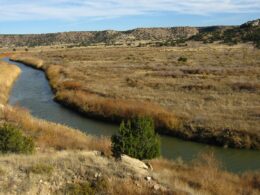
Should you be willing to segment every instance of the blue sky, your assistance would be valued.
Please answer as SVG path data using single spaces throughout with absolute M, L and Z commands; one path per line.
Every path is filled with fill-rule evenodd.
M 184 26 L 195 26 L 222 25 L 235 25 L 240 24 L 249 20 L 260 18 L 260 0 L 0 0 L 0 34 L 41 33 L 71 31 L 98 30 L 114 29 L 115 30 L 125 30 L 140 27 L 161 27 Z

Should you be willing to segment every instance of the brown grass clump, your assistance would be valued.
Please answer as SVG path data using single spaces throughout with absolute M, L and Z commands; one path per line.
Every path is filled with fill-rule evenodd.
M 134 195 L 143 194 L 141 195 L 159 194 L 165 194 L 161 192 L 154 193 L 156 192 L 152 192 L 153 190 L 152 188 L 145 184 L 145 182 L 137 182 L 140 184 L 135 183 L 133 180 L 127 179 L 120 179 L 115 177 L 111 179 L 110 183 L 109 181 L 107 190 L 109 194 L 121 194 Z M 118 187 L 119 186 L 121 187 Z
M 4 53 L 0 53 L 0 59 L 3 58 L 8 57 L 12 55 L 12 53 L 8 52 L 2 52 Z
M 10 59 L 14 61 L 21 62 L 25 64 L 34 68 L 41 69 L 43 68 L 44 61 L 40 59 L 31 57 L 25 57 L 17 56 L 13 55 Z
M 0 62 L 0 104 L 4 104 L 7 102 L 10 89 L 13 83 L 20 73 L 20 69 L 17 67 L 13 65 L 8 64 L 3 62 Z
M 61 79 L 58 77 L 62 75 L 62 71 L 61 73 L 62 67 L 58 65 L 54 65 L 56 66 L 48 66 L 46 70 L 46 74 L 50 82 L 51 87 L 55 90 L 57 90 L 59 86 L 59 83 Z
M 226 172 L 222 170 L 219 163 L 211 152 L 207 152 L 199 155 L 192 165 L 186 165 L 176 162 L 163 159 L 159 159 L 150 161 L 151 164 L 156 174 L 156 178 L 166 185 L 172 189 L 181 188 L 185 189 L 191 193 L 208 194 L 227 194 L 231 195 L 242 194 L 256 194 L 260 193 L 259 186 L 259 182 L 260 174 L 259 172 L 243 174 L 244 175 L 237 175 Z
M 242 91 L 255 92 L 260 91 L 260 84 L 258 83 L 253 83 L 245 82 L 241 83 L 243 82 L 237 82 L 239 83 L 235 83 L 232 85 L 232 89 L 236 91 Z
M 71 149 L 77 149 L 84 150 L 82 149 L 92 150 L 96 150 L 104 152 L 106 154 L 110 154 L 110 140 L 106 138 L 99 138 L 88 136 L 84 133 L 81 132 L 62 125 L 53 123 L 38 119 L 33 118 L 26 110 L 17 107 L 15 108 L 6 107 L 3 111 L 3 119 L 8 122 L 13 123 L 19 126 L 27 135 L 32 137 L 40 148 L 53 148 L 58 150 Z
M 76 81 L 63 81 L 65 82 L 61 83 L 62 87 L 68 90 L 79 90 L 83 88 L 83 86 L 80 82 Z
M 116 121 L 120 121 L 124 119 L 128 119 L 133 118 L 137 116 L 149 116 L 153 118 L 155 122 L 157 129 L 177 129 L 180 125 L 180 120 L 175 116 L 171 113 L 154 104 L 150 103 L 144 103 L 125 100 L 106 98 L 93 94 L 91 94 L 81 91 L 76 90 L 72 91 L 64 90 L 57 93 L 55 99 L 67 105 L 75 108 L 79 108 L 82 113 L 86 113 L 87 115 L 99 117 L 105 119 Z

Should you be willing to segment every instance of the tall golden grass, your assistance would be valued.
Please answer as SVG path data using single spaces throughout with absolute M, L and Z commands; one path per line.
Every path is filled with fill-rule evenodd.
M 119 122 L 124 119 L 128 119 L 136 117 L 145 116 L 149 116 L 154 119 L 156 128 L 164 130 L 170 130 L 180 128 L 181 122 L 179 118 L 178 118 L 172 113 L 155 104 L 143 102 L 139 102 L 127 100 L 107 98 L 92 94 L 79 90 L 62 90 L 58 91 L 55 97 L 56 100 L 75 108 L 79 110 L 79 111 L 88 115 L 105 119 L 114 121 Z
M 80 131 L 70 128 L 66 126 L 34 118 L 29 114 L 29 112 L 22 108 L 17 107 L 13 108 L 8 106 L 3 109 L 3 115 L 2 117 L 6 122 L 13 123 L 18 126 L 23 130 L 25 134 L 33 138 L 38 146 L 42 149 L 47 148 L 53 148 L 59 150 L 71 149 L 88 150 L 96 150 L 104 152 L 106 154 L 111 154 L 110 147 L 110 140 L 106 138 L 99 138 L 87 135 Z
M 19 57 L 15 55 L 12 55 L 10 58 L 11 60 L 24 63 L 25 64 L 34 68 L 41 69 L 42 69 L 44 64 L 43 60 L 37 58 L 29 57 L 28 56 L 24 57 L 19 56 Z
M 173 190 L 177 188 L 184 188 L 192 194 L 220 194 L 218 195 L 226 194 L 230 195 L 245 194 L 258 194 L 260 191 L 260 172 L 252 172 L 244 173 L 239 175 L 230 173 L 223 170 L 219 161 L 215 158 L 214 154 L 210 151 L 200 154 L 192 163 L 191 165 L 183 164 L 176 161 L 172 161 L 164 159 L 157 159 L 149 161 L 158 177 L 156 178 Z
M 20 69 L 17 67 L 13 65 L 5 63 L 6 62 L 0 62 L 0 104 L 6 104 L 6 102 L 7 102 L 10 89 L 15 80 L 18 76 L 20 73 Z

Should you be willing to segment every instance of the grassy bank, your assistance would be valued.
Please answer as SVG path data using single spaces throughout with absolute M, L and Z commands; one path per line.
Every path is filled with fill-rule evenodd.
M 17 67 L 13 65 L 8 64 L 4 62 L 0 62 L 0 104 L 4 105 L 6 104 L 8 100 L 8 96 L 11 88 L 14 82 L 20 73 L 20 69 Z
M 259 111 L 259 97 L 260 89 L 258 85 L 259 79 L 257 75 L 259 71 L 259 51 L 247 45 L 239 45 L 234 47 L 219 45 L 210 45 L 204 46 L 196 45 L 185 48 L 88 48 L 52 50 L 36 51 L 15 57 L 12 59 L 39 68 L 39 62 L 43 62 L 40 68 L 44 70 L 56 95 L 55 100 L 90 117 L 116 122 L 136 116 L 148 115 L 154 118 L 157 131 L 161 133 L 175 136 L 190 140 L 228 147 L 260 149 Z M 187 58 L 185 62 L 179 61 L 180 57 Z
M 181 161 L 171 161 L 163 159 L 157 159 L 146 161 L 150 168 L 146 169 L 144 163 L 135 159 L 123 158 L 123 161 L 116 161 L 110 155 L 110 143 L 109 139 L 103 138 L 102 139 L 89 136 L 79 131 L 58 124 L 52 123 L 34 118 L 25 110 L 20 108 L 13 108 L 6 106 L 1 119 L 22 129 L 24 134 L 32 137 L 36 144 L 38 150 L 34 154 L 29 156 L 19 155 L 0 155 L 0 180 L 0 193 L 5 193 L 54 194 L 77 193 L 81 192 L 87 194 L 91 192 L 110 194 L 185 194 L 242 194 L 258 194 L 260 191 L 260 172 L 244 173 L 239 175 L 229 173 L 221 169 L 221 164 L 215 159 L 213 154 L 209 152 L 198 156 L 190 165 L 186 164 Z M 106 155 L 93 151 L 93 150 L 102 152 Z
M 43 60 L 31 57 L 22 57 L 16 58 L 15 56 L 11 58 L 13 59 L 13 60 L 17 62 L 21 62 L 27 65 L 32 67 L 33 68 L 39 69 L 43 69 Z

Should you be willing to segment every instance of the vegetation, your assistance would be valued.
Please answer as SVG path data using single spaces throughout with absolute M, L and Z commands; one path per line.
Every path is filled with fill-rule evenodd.
M 0 177 L 4 179 L 0 184 L 0 193 L 5 194 L 9 194 L 15 189 L 22 194 L 35 194 L 34 191 L 39 191 L 45 194 L 66 194 L 93 192 L 96 194 L 128 194 L 132 195 L 139 194 L 181 194 L 185 193 L 198 194 L 212 194 L 221 195 L 227 193 L 231 195 L 242 194 L 259 194 L 259 183 L 260 173 L 256 172 L 252 173 L 234 174 L 223 171 L 216 160 L 210 153 L 202 155 L 192 163 L 186 164 L 180 161 L 171 161 L 164 159 L 156 159 L 145 162 L 153 166 L 153 170 L 140 169 L 135 166 L 127 166 L 120 161 L 114 161 L 113 159 L 98 155 L 94 152 L 82 151 L 68 151 L 46 151 L 29 156 L 17 155 L 7 155 L 1 157 L 0 166 L 4 167 L 5 173 Z M 34 167 L 38 164 L 42 164 L 54 167 L 50 175 L 43 172 L 32 173 L 28 176 L 28 167 Z M 144 180 L 148 175 L 152 178 L 150 181 Z M 95 175 L 101 175 L 96 178 Z
M 40 59 L 29 57 L 21 58 L 17 59 L 19 58 L 16 58 L 16 56 L 12 56 L 11 60 L 13 60 L 19 62 L 23 62 L 25 64 L 34 68 L 41 69 L 43 66 L 43 61 Z M 26 52 L 28 52 L 27 50 Z
M 216 41 L 222 42 L 229 45 L 235 45 L 239 43 L 252 42 L 255 46 L 255 47 L 259 48 L 260 32 L 260 22 L 259 18 L 258 20 L 248 22 L 240 26 L 228 27 L 209 27 L 201 28 L 199 33 L 189 39 L 197 41 L 203 41 L 203 43 L 212 43 Z
M 186 193 L 199 194 L 224 194 L 228 192 L 230 195 L 237 194 L 259 194 L 259 173 L 246 173 L 239 175 L 228 173 L 222 170 L 218 163 L 212 155 L 204 155 L 191 164 L 186 164 L 179 161 L 170 161 L 163 159 L 159 159 L 147 161 L 153 168 L 153 170 L 142 169 L 127 162 L 115 161 L 112 158 L 104 156 L 99 152 L 92 152 L 92 150 L 105 151 L 110 151 L 110 143 L 108 139 L 103 138 L 101 139 L 88 136 L 76 130 L 60 125 L 33 118 L 28 112 L 20 108 L 13 108 L 6 106 L 0 109 L 0 124 L 4 121 L 20 127 L 24 134 L 28 136 L 32 136 L 37 146 L 37 152 L 33 155 L 28 156 L 11 154 L 1 156 L 0 165 L 1 176 L 0 189 L 0 193 L 5 194 L 10 194 L 15 191 L 21 194 L 64 194 L 65 190 L 69 194 L 77 193 L 116 194 L 171 194 L 175 193 L 180 194 Z M 152 178 L 149 182 L 145 179 L 148 175 Z
M 48 164 L 38 163 L 39 164 L 35 164 L 32 166 L 28 167 L 27 171 L 28 173 L 39 174 L 45 174 L 49 175 L 53 172 L 53 168 L 52 166 Z
M 260 172 L 243 173 L 238 176 L 235 176 L 227 172 L 223 171 L 221 167 L 221 163 L 216 159 L 214 155 L 210 150 L 206 152 L 201 154 L 188 166 L 181 162 L 165 160 L 166 159 L 157 159 L 150 161 L 154 171 L 160 175 L 157 179 L 162 181 L 172 189 L 185 188 L 189 189 L 189 193 L 194 194 L 227 194 L 231 195 L 242 194 L 257 194 L 260 189 Z
M 132 44 L 139 43 L 143 41 L 151 41 L 168 42 L 168 40 L 175 40 L 182 39 L 184 40 L 195 34 L 199 31 L 194 27 L 174 27 L 172 28 L 142 28 L 126 31 L 100 31 L 70 32 L 58 33 L 44 34 L 36 35 L 38 34 L 26 35 L 0 35 L 0 47 L 8 47 L 12 46 L 19 47 L 29 47 L 42 46 L 65 45 L 69 48 L 79 47 L 93 45 L 112 45 L 116 46 Z
M 87 181 L 76 183 L 71 184 L 67 184 L 61 191 L 63 194 L 70 195 L 94 195 L 98 193 L 104 193 L 109 190 L 107 188 L 108 186 L 107 181 L 101 178 L 102 179 L 98 179 L 90 183 Z
M 32 139 L 24 136 L 21 131 L 21 130 L 16 128 L 15 126 L 8 124 L 7 125 L 6 123 L 1 126 L 0 127 L 0 152 L 3 153 L 22 153 L 29 154 L 33 152 L 34 150 L 34 143 Z
M 84 133 L 68 127 L 53 123 L 42 120 L 35 119 L 30 115 L 28 111 L 18 107 L 16 108 L 11 108 L 7 107 L 3 109 L 3 118 L 6 122 L 13 123 L 20 127 L 27 136 L 32 137 L 38 147 L 40 147 L 43 149 L 53 148 L 57 150 L 64 150 L 68 149 L 81 150 L 95 150 L 100 151 L 108 155 L 111 153 L 110 141 L 106 138 L 99 138 L 88 136 Z
M 188 59 L 185 57 L 179 57 L 178 60 L 180 62 L 187 62 Z
M 20 69 L 17 67 L 13 65 L 10 65 L 6 63 L 2 62 L 0 62 L 0 104 L 6 104 L 6 102 L 7 102 L 10 89 L 13 83 L 20 73 Z
M 248 45 L 242 45 L 232 46 L 211 44 L 205 45 L 196 45 L 184 48 L 170 47 L 166 49 L 156 48 L 118 48 L 114 47 L 106 48 L 101 47 L 97 48 L 63 49 L 55 50 L 47 48 L 43 51 L 26 52 L 36 58 L 41 58 L 44 62 L 44 69 L 56 94 L 55 99 L 63 104 L 91 117 L 117 122 L 140 116 L 148 116 L 153 118 L 157 132 L 176 136 L 186 139 L 215 144 L 227 147 L 246 148 L 260 148 L 259 137 L 260 129 L 257 110 L 259 95 L 258 79 L 259 69 L 258 63 L 259 59 L 259 51 Z M 188 59 L 184 64 L 178 61 L 180 56 Z
M 111 140 L 112 142 L 112 149 L 114 157 L 120 158 L 122 154 L 125 154 L 135 158 L 142 159 L 151 159 L 160 156 L 160 142 L 159 137 L 155 135 L 153 119 L 146 117 L 143 118 L 138 118 L 122 122 L 119 129 L 119 134 L 112 136 Z

